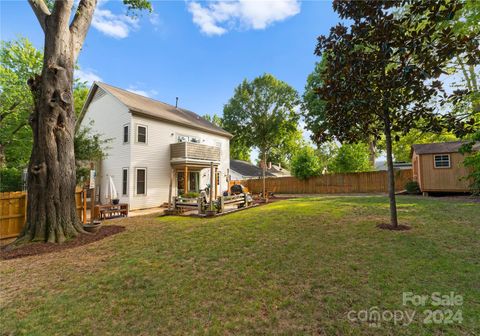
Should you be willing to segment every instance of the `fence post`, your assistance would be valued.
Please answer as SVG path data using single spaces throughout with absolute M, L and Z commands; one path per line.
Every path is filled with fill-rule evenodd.
M 83 207 L 82 211 L 83 219 L 82 218 L 83 224 L 86 224 L 87 222 L 87 200 L 86 189 L 83 189 L 82 191 L 83 203 Z

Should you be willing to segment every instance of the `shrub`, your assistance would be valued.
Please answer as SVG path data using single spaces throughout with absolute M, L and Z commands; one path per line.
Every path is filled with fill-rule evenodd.
M 197 198 L 199 197 L 199 193 L 197 192 L 187 192 L 189 193 L 182 194 L 181 197 L 186 198 Z
M 291 170 L 293 175 L 299 179 L 304 180 L 319 174 L 320 166 L 319 158 L 311 147 L 306 146 L 298 150 L 292 158 L 291 163 Z
M 22 170 L 15 168 L 0 168 L 0 192 L 4 192 L 21 191 L 22 189 Z
M 419 185 L 417 181 L 410 181 L 405 184 L 405 188 L 407 192 L 407 193 L 412 194 L 419 194 L 421 191 Z

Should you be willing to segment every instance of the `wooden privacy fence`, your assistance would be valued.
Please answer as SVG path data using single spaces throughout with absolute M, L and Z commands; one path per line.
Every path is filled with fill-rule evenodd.
M 388 179 L 386 171 L 375 171 L 375 172 L 327 174 L 310 178 L 306 180 L 300 180 L 295 177 L 272 177 L 266 178 L 266 188 L 268 192 L 283 194 L 324 194 L 347 193 L 365 193 L 388 192 Z M 396 191 L 403 190 L 407 182 L 412 180 L 412 169 L 400 170 L 395 171 L 395 175 Z M 246 187 L 253 193 L 258 193 L 262 192 L 263 186 L 263 181 L 260 177 L 259 179 L 252 179 L 236 181 L 231 181 L 231 184 L 242 184 Z
M 26 219 L 26 214 L 27 196 L 26 192 L 5 192 L 0 194 L 0 239 L 13 238 L 18 236 L 25 225 Z M 86 219 L 86 192 L 80 188 L 77 188 L 75 193 L 76 207 L 80 219 L 85 223 Z

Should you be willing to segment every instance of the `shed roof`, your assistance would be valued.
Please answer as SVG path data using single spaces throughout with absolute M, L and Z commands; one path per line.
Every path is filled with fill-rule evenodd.
M 230 169 L 241 175 L 245 176 L 254 177 L 259 177 L 263 176 L 263 173 L 261 168 L 248 162 L 240 160 L 230 160 Z M 267 171 L 265 176 L 270 177 L 275 176 L 275 175 Z
M 413 151 L 418 154 L 434 154 L 451 153 L 458 152 L 461 146 L 470 142 L 468 141 L 455 141 L 453 142 L 434 143 L 424 144 L 416 144 L 412 145 Z M 480 150 L 480 142 L 477 142 L 473 147 L 474 150 Z
M 98 87 L 110 93 L 122 103 L 127 106 L 132 113 L 136 113 L 178 124 L 231 138 L 233 135 L 203 118 L 191 111 L 164 103 L 111 85 L 99 82 L 94 82 L 89 95 L 85 104 L 84 111 L 93 97 Z

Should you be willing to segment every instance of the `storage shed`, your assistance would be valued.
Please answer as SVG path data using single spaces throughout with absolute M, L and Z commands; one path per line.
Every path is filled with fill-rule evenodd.
M 468 192 L 470 182 L 464 178 L 469 174 L 468 169 L 463 165 L 464 155 L 458 152 L 460 148 L 467 141 L 457 141 L 455 142 L 434 143 L 426 144 L 416 144 L 412 146 L 413 180 L 418 182 L 422 192 L 426 193 L 431 192 Z M 473 150 L 480 150 L 480 143 L 473 146 Z

